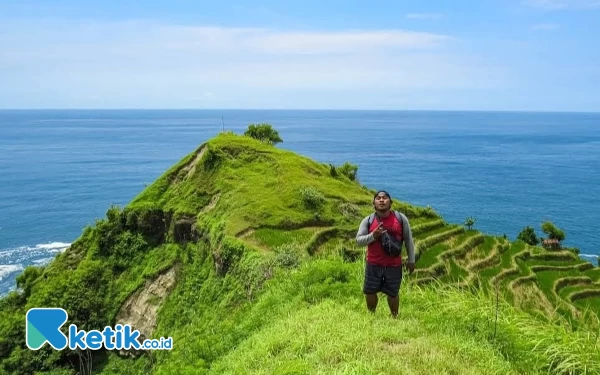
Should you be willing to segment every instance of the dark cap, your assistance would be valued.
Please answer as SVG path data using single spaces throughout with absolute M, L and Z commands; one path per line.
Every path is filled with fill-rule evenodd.
M 373 198 L 374 199 L 376 199 L 379 194 L 384 193 L 391 201 L 391 196 L 387 191 L 383 190 L 380 190 L 376 192 Z

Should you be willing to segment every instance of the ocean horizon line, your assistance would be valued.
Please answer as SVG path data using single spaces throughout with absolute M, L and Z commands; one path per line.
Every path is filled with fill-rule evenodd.
M 352 108 L 162 108 L 158 107 L 150 108 L 87 108 L 83 107 L 79 108 L 52 108 L 0 108 L 0 112 L 25 112 L 29 111 L 33 112 L 50 111 L 141 111 L 163 111 L 167 112 L 178 111 L 196 111 L 200 112 L 225 111 L 291 111 L 304 112 L 313 111 L 336 112 L 381 112 L 430 113 L 434 112 L 443 113 L 477 113 L 530 114 L 600 114 L 600 109 L 596 111 L 552 110 L 502 110 L 498 109 L 494 110 L 490 109 L 390 109 Z

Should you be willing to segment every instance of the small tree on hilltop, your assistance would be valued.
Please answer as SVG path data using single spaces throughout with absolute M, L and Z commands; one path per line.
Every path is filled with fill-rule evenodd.
M 526 243 L 532 246 L 533 246 L 537 245 L 540 241 L 540 240 L 537 236 L 533 227 L 529 226 L 527 226 L 518 234 L 517 239 L 521 240 Z
M 269 124 L 264 123 L 260 124 L 250 124 L 244 134 L 246 136 L 248 136 L 271 145 L 274 145 L 283 141 L 276 130 Z
M 469 230 L 471 230 L 473 225 L 475 224 L 476 220 L 476 219 L 472 217 L 468 217 L 465 221 L 464 225 L 468 227 Z
M 564 231 L 555 226 L 552 222 L 548 221 L 547 221 L 542 224 L 542 231 L 546 234 L 547 234 L 549 239 L 555 239 L 559 241 L 561 241 L 565 239 L 565 235 Z

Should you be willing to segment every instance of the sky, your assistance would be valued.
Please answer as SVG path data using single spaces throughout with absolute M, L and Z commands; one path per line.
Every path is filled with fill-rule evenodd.
M 200 109 L 204 108 L 454 110 L 546 111 L 600 112 L 600 0 L 451 0 L 429 1 L 367 0 L 243 1 L 150 1 L 105 0 L 100 1 L 0 0 L 0 108 L 121 108 Z

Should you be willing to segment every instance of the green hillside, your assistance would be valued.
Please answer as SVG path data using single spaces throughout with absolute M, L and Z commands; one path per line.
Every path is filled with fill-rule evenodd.
M 570 250 L 550 251 L 486 234 L 447 222 L 430 208 L 416 207 L 395 198 L 393 207 L 409 217 L 418 254 L 415 273 L 403 278 L 399 319 L 391 319 L 383 298 L 375 314 L 368 314 L 361 291 L 365 249 L 356 246 L 354 239 L 361 219 L 372 211 L 371 200 L 375 191 L 357 182 L 351 164 L 333 167 L 239 134 L 221 133 L 178 162 L 124 208 L 110 207 L 105 218 L 84 229 L 79 239 L 47 266 L 27 268 L 17 280 L 19 289 L 0 301 L 0 374 L 502 374 L 600 374 L 600 270 Z M 70 314 L 64 330 L 72 323 L 87 331 L 129 322 L 147 338 L 173 337 L 172 351 L 131 352 L 54 350 L 47 345 L 37 352 L 27 348 L 25 340 L 25 314 L 31 307 L 62 307 Z

